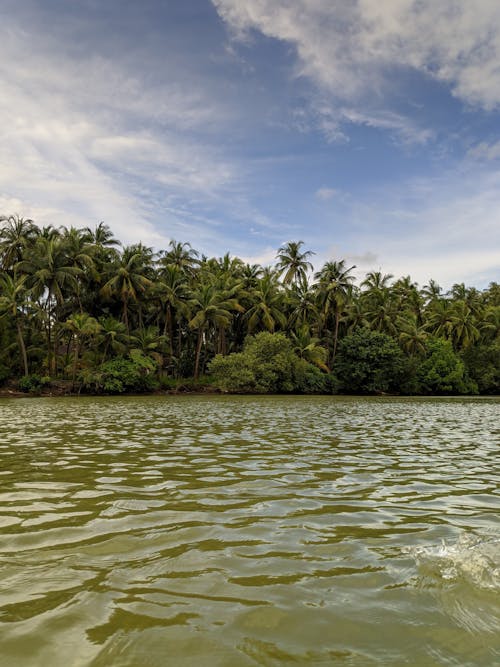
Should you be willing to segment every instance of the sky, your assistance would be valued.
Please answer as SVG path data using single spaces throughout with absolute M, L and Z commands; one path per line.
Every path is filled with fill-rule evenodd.
M 126 245 L 140 241 L 158 250 L 173 240 L 187 242 L 207 256 L 235 255 L 249 262 L 273 263 L 278 248 L 288 241 L 302 240 L 318 270 L 325 261 L 345 259 L 359 277 L 378 270 L 398 276 L 409 275 L 422 286 L 432 278 L 446 288 L 459 281 L 482 289 L 500 277 L 500 2 L 491 0 L 140 0 L 1 0 L 0 11 L 0 214 L 33 218 L 38 225 L 93 226 L 103 220 Z

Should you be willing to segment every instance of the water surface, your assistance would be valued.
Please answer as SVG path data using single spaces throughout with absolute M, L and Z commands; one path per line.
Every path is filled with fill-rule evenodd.
M 107 667 L 336 665 L 354 667 L 390 665 L 484 667 L 500 664 L 500 600 L 499 399 L 412 399 L 400 398 L 180 396 L 154 397 L 1 400 L 0 408 L 0 660 L 4 667 Z

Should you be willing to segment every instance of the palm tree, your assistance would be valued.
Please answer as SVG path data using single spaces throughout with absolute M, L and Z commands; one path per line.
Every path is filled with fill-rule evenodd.
M 244 316 L 247 326 L 248 332 L 253 333 L 259 330 L 274 332 L 277 325 L 284 327 L 286 323 L 286 317 L 283 311 L 284 301 L 284 295 L 279 289 L 276 274 L 267 271 L 257 282 L 257 286 L 249 292 L 249 306 Z
M 432 302 L 441 298 L 442 298 L 442 289 L 439 285 L 435 280 L 431 279 L 428 285 L 424 286 L 422 290 L 422 295 L 427 304 L 427 305 Z
M 326 364 L 327 352 L 325 348 L 320 345 L 320 339 L 312 336 L 309 328 L 307 324 L 303 324 L 295 331 L 291 332 L 290 336 L 296 354 L 301 358 L 315 365 L 326 372 L 330 372 Z
M 393 336 L 397 334 L 397 327 L 396 323 L 398 314 L 398 305 L 389 289 L 385 288 L 368 293 L 363 293 L 364 299 L 366 305 L 365 318 L 370 328 L 377 331 Z
M 89 227 L 83 228 L 82 233 L 83 237 L 86 242 L 99 247 L 103 248 L 121 245 L 120 241 L 114 238 L 110 227 L 101 221 L 93 230 Z
M 30 289 L 34 299 L 39 299 L 46 313 L 47 364 L 49 373 L 56 372 L 57 342 L 57 335 L 52 342 L 52 333 L 53 325 L 57 323 L 58 310 L 62 307 L 65 299 L 64 290 L 68 287 L 76 290 L 78 286 L 77 279 L 83 272 L 80 268 L 69 263 L 64 244 L 59 235 L 52 238 L 39 236 L 27 255 L 28 256 L 16 265 L 16 270 L 27 276 L 26 284 Z
M 87 313 L 76 313 L 66 320 L 65 327 L 71 333 L 73 345 L 73 358 L 72 381 L 72 388 L 74 391 L 79 356 L 83 349 L 84 342 L 87 338 L 96 337 L 100 330 L 100 326 L 96 319 L 91 316 Z
M 1 267 L 4 271 L 11 269 L 22 260 L 26 249 L 32 247 L 39 233 L 38 229 L 32 220 L 23 218 L 17 215 L 0 216 L 0 224 L 2 225 L 0 231 L 0 245 Z
M 201 351 L 207 329 L 211 326 L 218 327 L 227 327 L 231 322 L 233 316 L 233 312 L 243 312 L 243 308 L 235 296 L 237 290 L 221 291 L 210 284 L 201 284 L 192 292 L 189 304 L 193 315 L 188 324 L 191 329 L 196 329 L 198 333 L 196 347 L 194 371 L 194 380 L 198 379 L 199 375 Z
M 380 291 L 384 289 L 388 288 L 390 280 L 393 278 L 393 274 L 383 274 L 379 271 L 372 271 L 367 274 L 364 280 L 361 284 L 361 286 L 366 288 L 366 291 L 373 292 Z
M 456 350 L 464 350 L 479 339 L 480 333 L 477 327 L 477 321 L 470 307 L 463 300 L 458 300 L 453 305 L 450 320 L 451 325 L 450 330 L 450 336 Z
M 88 277 L 86 282 L 91 278 L 95 280 L 99 278 L 93 258 L 96 253 L 96 246 L 89 243 L 86 239 L 85 233 L 81 230 L 72 227 L 68 229 L 63 227 L 62 239 L 65 249 L 68 264 L 77 267 L 81 270 L 81 277 Z M 76 287 L 76 296 L 80 311 L 83 312 L 81 296 L 81 289 L 82 285 L 79 281 Z
M 103 286 L 101 290 L 102 295 L 107 298 L 116 297 L 122 302 L 122 317 L 129 335 L 130 334 L 129 317 L 129 306 L 130 302 L 137 302 L 139 296 L 144 294 L 145 290 L 152 285 L 152 281 L 144 275 L 146 268 L 145 264 L 148 253 L 143 252 L 143 246 L 131 246 L 125 248 L 118 262 L 110 268 L 112 275 Z
M 447 339 L 451 338 L 451 332 L 453 327 L 452 318 L 452 309 L 451 304 L 447 299 L 441 298 L 430 302 L 427 312 L 427 318 L 425 326 L 428 331 L 435 336 Z
M 192 248 L 191 244 L 187 242 L 178 242 L 172 239 L 169 244 L 169 250 L 162 253 L 162 256 L 159 263 L 161 267 L 173 266 L 189 276 L 193 276 L 196 266 L 200 263 L 198 259 L 198 252 Z
M 479 325 L 482 340 L 489 342 L 496 340 L 500 337 L 500 305 L 496 306 L 489 306 L 485 312 L 482 320 Z
M 103 349 L 101 363 L 105 363 L 110 349 L 116 353 L 123 353 L 126 349 L 130 341 L 130 337 L 127 333 L 126 327 L 124 323 L 112 317 L 108 316 L 99 318 L 99 323 L 100 327 L 97 338 L 98 347 Z
M 25 315 L 28 302 L 26 285 L 27 275 L 13 277 L 6 273 L 0 274 L 0 311 L 3 316 L 10 316 L 15 321 L 19 347 L 23 364 L 25 377 L 29 375 L 28 360 L 22 327 L 22 320 Z
M 398 318 L 397 323 L 399 331 L 399 342 L 402 349 L 408 354 L 414 356 L 423 355 L 426 350 L 426 342 L 428 335 L 424 328 L 418 324 L 417 318 L 413 313 L 405 317 L 402 316 Z
M 285 274 L 282 282 L 286 285 L 307 277 L 307 271 L 313 271 L 313 266 L 307 259 L 316 253 L 309 251 L 301 252 L 300 249 L 304 242 L 300 241 L 296 242 L 290 241 L 280 247 L 276 256 L 278 260 L 277 267 L 279 275 Z
M 296 282 L 291 284 L 290 289 L 287 291 L 286 298 L 288 314 L 288 323 L 290 328 L 297 328 L 312 321 L 317 321 L 318 317 L 317 296 L 317 292 L 310 284 L 306 276 Z
M 326 262 L 320 271 L 315 274 L 315 279 L 319 281 L 318 285 L 320 305 L 323 322 L 327 323 L 330 313 L 333 313 L 334 320 L 333 341 L 333 348 L 331 358 L 331 362 L 327 364 L 331 367 L 335 361 L 338 339 L 339 326 L 342 310 L 346 306 L 354 278 L 351 273 L 355 266 L 347 267 L 344 259 L 339 261 L 330 261 Z
M 188 288 L 186 275 L 181 268 L 174 264 L 167 264 L 166 266 L 162 266 L 158 272 L 159 278 L 154 284 L 153 291 L 158 298 L 164 313 L 164 322 L 163 335 L 168 339 L 170 360 L 173 358 L 174 329 L 173 325 L 177 315 L 183 313 L 186 309 L 186 301 L 188 297 Z

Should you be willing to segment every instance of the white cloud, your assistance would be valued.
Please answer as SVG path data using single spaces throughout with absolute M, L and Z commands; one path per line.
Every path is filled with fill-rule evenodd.
M 39 224 L 92 225 L 103 219 L 126 242 L 142 241 L 156 245 L 164 237 L 153 226 L 159 211 L 152 212 L 147 199 L 162 193 L 161 208 L 171 196 L 195 196 L 200 200 L 220 197 L 236 176 L 236 167 L 223 157 L 210 137 L 211 129 L 226 118 L 224 111 L 202 92 L 175 82 L 155 86 L 123 66 L 118 57 L 114 62 L 101 56 L 68 57 L 65 45 L 35 31 L 29 32 L 5 21 L 0 28 L 0 93 L 4 102 L 0 106 L 0 139 L 2 150 L 0 165 L 0 214 L 32 215 Z M 165 221 L 175 229 L 178 219 L 166 212 Z M 192 133 L 202 135 L 206 140 L 191 140 Z
M 439 178 L 414 179 L 392 187 L 386 184 L 357 200 L 351 198 L 342 212 L 342 222 L 324 226 L 319 233 L 326 247 L 330 239 L 338 246 L 333 254 L 320 250 L 315 260 L 316 265 L 329 259 L 345 257 L 347 262 L 357 265 L 356 275 L 360 280 L 369 270 L 381 270 L 397 277 L 408 274 L 422 285 L 432 278 L 448 288 L 456 282 L 485 287 L 490 281 L 499 280 L 500 272 L 500 171 L 490 172 L 478 169 L 470 172 L 456 171 Z
M 351 103 L 371 99 L 373 107 L 394 84 L 394 73 L 403 68 L 411 68 L 446 84 L 456 96 L 466 103 L 480 106 L 485 109 L 496 109 L 500 104 L 500 4 L 497 0 L 439 0 L 354 0 L 350 3 L 343 0 L 212 0 L 218 12 L 231 28 L 238 39 L 256 29 L 266 36 L 294 44 L 298 57 L 296 75 L 309 77 L 340 100 Z
M 481 142 L 468 150 L 467 156 L 477 160 L 496 160 L 500 158 L 500 140 L 491 144 L 487 142 Z

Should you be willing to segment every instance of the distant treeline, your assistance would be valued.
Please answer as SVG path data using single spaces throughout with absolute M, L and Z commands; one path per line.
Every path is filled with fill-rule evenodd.
M 38 391 L 45 385 L 62 382 L 79 391 L 114 393 L 211 384 L 228 391 L 332 392 L 357 393 L 395 392 L 413 394 L 500 393 L 500 284 L 492 283 L 483 291 L 457 283 L 446 294 L 434 280 L 421 288 L 409 278 L 371 271 L 358 285 L 344 259 L 328 261 L 315 274 L 310 262 L 313 252 L 304 250 L 302 241 L 288 243 L 278 249 L 274 268 L 250 264 L 228 254 L 213 259 L 199 254 L 189 243 L 171 241 L 167 249 L 156 252 L 141 243 L 124 247 L 103 222 L 94 228 L 38 227 L 33 221 L 16 216 L 0 217 L 0 383 L 20 386 L 25 391 Z

